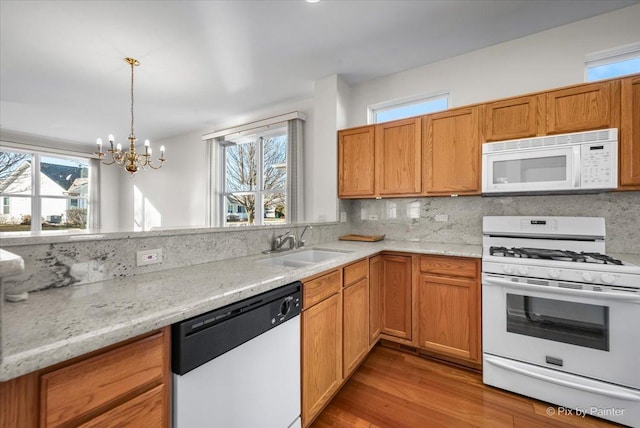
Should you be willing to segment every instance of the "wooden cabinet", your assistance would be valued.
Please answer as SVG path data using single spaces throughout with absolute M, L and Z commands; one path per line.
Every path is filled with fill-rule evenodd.
M 383 282 L 382 271 L 383 273 L 382 260 L 382 256 L 377 255 L 369 259 L 369 342 L 370 346 L 374 345 L 378 339 L 382 331 L 383 297 L 383 291 L 382 286 Z
M 545 95 L 533 95 L 521 97 L 508 99 L 489 103 L 484 105 L 484 141 L 488 142 L 533 137 L 545 134 Z
M 0 384 L 0 400 L 3 410 L 0 419 L 0 427 L 64 427 L 71 426 L 94 427 L 139 427 L 143 421 L 150 426 L 169 427 L 169 383 L 170 329 L 166 328 L 150 335 L 118 344 L 59 365 L 26 375 Z M 12 411 L 5 413 L 5 409 Z
M 424 190 L 426 194 L 480 194 L 480 167 L 481 163 L 478 112 L 478 107 L 469 107 L 425 116 L 423 133 L 424 137 L 423 151 L 424 151 L 423 179 L 425 183 Z
M 481 359 L 480 283 L 479 279 L 480 265 L 478 259 L 473 259 L 439 256 L 422 256 L 420 262 L 421 272 L 417 286 L 418 312 L 418 346 L 423 349 L 470 362 L 479 364 Z
M 375 162 L 375 150 L 374 125 L 338 131 L 338 194 L 340 198 L 367 197 L 372 197 L 375 193 L 375 178 L 374 174 Z
M 340 287 L 340 271 L 336 270 L 313 280 L 303 282 L 303 309 L 301 321 L 302 337 L 302 353 L 301 357 L 302 379 L 302 425 L 306 427 L 328 402 L 341 385 L 343 377 L 342 372 L 342 293 L 340 288 L 335 289 L 335 277 Z M 323 295 L 323 300 L 305 298 L 307 284 L 312 284 L 312 288 L 316 289 L 314 296 Z M 316 292 L 318 288 L 330 288 L 334 291 L 328 295 Z M 308 306 L 307 302 L 314 303 Z
M 546 110 L 547 114 L 546 127 L 546 134 L 566 133 L 599 129 L 619 127 L 620 119 L 620 80 L 613 80 L 604 82 L 581 85 L 553 91 L 546 92 Z
M 421 193 L 422 186 L 421 173 L 421 118 L 413 118 L 380 124 L 376 125 L 375 131 L 376 147 L 376 194 L 381 195 L 393 196 L 416 195 Z
M 369 287 L 368 272 L 369 264 L 368 260 L 363 260 L 344 268 L 343 313 L 343 374 L 345 378 L 354 370 L 367 354 L 369 349 Z
M 382 332 L 387 335 L 411 341 L 412 335 L 412 256 L 390 255 L 382 255 L 382 262 L 383 292 L 383 328 Z
M 619 155 L 620 159 L 619 178 L 621 189 L 636 190 L 640 190 L 640 75 L 636 75 L 622 80 L 621 87 L 621 123 L 619 141 Z

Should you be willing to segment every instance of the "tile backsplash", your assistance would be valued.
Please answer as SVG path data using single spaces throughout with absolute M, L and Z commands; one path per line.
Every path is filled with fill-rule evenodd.
M 579 195 L 515 196 L 511 197 L 483 197 L 477 196 L 459 197 L 400 198 L 376 200 L 354 200 L 343 206 L 347 211 L 352 233 L 363 234 L 385 234 L 387 239 L 404 240 L 418 240 L 430 242 L 482 244 L 482 217 L 493 215 L 591 216 L 605 218 L 607 235 L 606 246 L 608 252 L 629 253 L 640 254 L 640 192 L 610 192 L 601 194 Z M 447 221 L 435 221 L 445 217 Z

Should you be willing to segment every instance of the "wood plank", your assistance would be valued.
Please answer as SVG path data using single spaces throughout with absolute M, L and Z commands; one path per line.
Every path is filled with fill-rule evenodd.
M 366 235 L 350 234 L 348 235 L 344 235 L 339 237 L 339 240 L 354 241 L 370 242 L 374 242 L 379 241 L 384 239 L 385 235 Z
M 550 404 L 482 384 L 481 374 L 450 365 L 404 353 L 393 349 L 376 346 L 359 368 L 316 420 L 311 428 L 338 427 L 387 427 L 391 428 L 440 427 L 499 427 L 538 428 L 542 427 L 559 428 L 582 427 L 596 428 L 619 426 L 610 422 L 588 416 L 584 418 L 573 415 L 548 415 L 546 411 Z

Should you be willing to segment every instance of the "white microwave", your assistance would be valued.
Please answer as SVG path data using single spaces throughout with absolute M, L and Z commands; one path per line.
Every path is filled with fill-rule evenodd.
M 585 192 L 594 192 L 617 188 L 618 176 L 618 130 L 614 128 L 594 131 L 521 139 L 482 144 L 482 195 L 513 194 L 542 194 L 558 192 L 564 193 Z

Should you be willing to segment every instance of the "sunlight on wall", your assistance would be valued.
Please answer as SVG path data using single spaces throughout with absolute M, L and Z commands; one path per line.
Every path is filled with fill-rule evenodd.
M 134 185 L 133 187 L 134 193 L 134 206 L 133 215 L 134 231 L 148 231 L 155 227 L 160 227 L 161 225 L 162 216 L 158 211 L 142 193 L 138 187 Z

